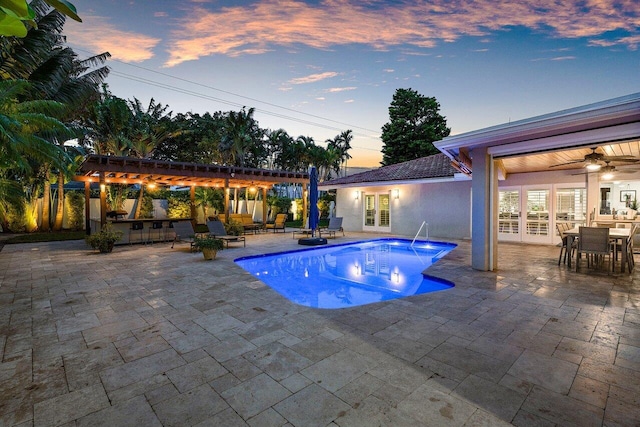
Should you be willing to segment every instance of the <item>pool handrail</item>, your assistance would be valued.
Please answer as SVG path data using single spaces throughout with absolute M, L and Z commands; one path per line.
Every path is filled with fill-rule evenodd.
M 423 227 L 425 227 L 425 235 L 427 243 L 429 241 L 428 230 L 428 223 L 425 221 L 423 221 L 418 231 L 415 236 L 410 245 L 410 247 L 413 247 L 414 244 L 419 235 L 422 230 Z

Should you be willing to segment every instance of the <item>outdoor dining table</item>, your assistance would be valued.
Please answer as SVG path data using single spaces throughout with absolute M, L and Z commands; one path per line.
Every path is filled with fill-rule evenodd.
M 616 240 L 616 243 L 622 242 L 621 246 L 622 250 L 621 257 L 621 271 L 624 272 L 625 270 L 627 259 L 627 240 L 630 235 L 631 229 L 627 228 L 609 228 L 609 236 L 611 240 Z M 567 237 L 567 247 L 570 248 L 573 243 L 574 239 L 579 236 L 579 227 L 574 227 L 574 228 L 564 231 L 564 233 Z M 568 266 L 570 269 L 572 260 L 570 256 L 568 262 Z

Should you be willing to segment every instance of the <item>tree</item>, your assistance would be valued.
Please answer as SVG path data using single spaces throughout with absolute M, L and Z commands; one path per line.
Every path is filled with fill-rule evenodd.
M 258 123 L 253 117 L 255 109 L 250 107 L 247 111 L 243 106 L 242 110 L 237 112 L 231 111 L 226 115 L 221 133 L 220 144 L 220 150 L 224 160 L 224 164 L 233 166 L 257 168 L 263 163 L 267 156 L 266 150 L 262 142 L 264 131 L 258 127 Z
M 50 134 L 48 139 L 65 150 L 70 150 L 64 145 L 67 140 L 79 135 L 84 130 L 79 124 L 79 118 L 87 114 L 87 106 L 100 97 L 99 86 L 109 74 L 109 68 L 103 65 L 110 55 L 105 53 L 80 60 L 75 52 L 70 48 L 65 46 L 65 39 L 62 33 L 66 17 L 57 10 L 52 10 L 48 4 L 41 0 L 31 2 L 34 24 L 23 38 L 2 38 L 0 49 L 2 56 L 0 63 L 0 76 L 5 79 L 27 79 L 33 88 L 27 96 L 32 99 L 47 99 L 59 102 L 66 106 L 61 119 L 69 129 L 74 129 L 78 133 L 72 136 L 67 132 L 60 135 Z M 57 209 L 53 229 L 58 230 L 63 228 L 64 182 L 73 171 L 73 164 L 50 172 L 51 164 L 45 163 L 38 167 L 43 170 L 44 200 L 42 218 L 42 230 L 47 231 L 49 227 L 50 206 L 49 202 L 50 186 L 49 173 L 54 172 L 57 177 Z
M 173 135 L 165 130 L 165 123 L 171 119 L 171 112 L 167 113 L 168 106 L 163 106 L 152 98 L 146 111 L 140 102 L 136 97 L 134 100 L 129 102 L 130 107 L 133 113 L 133 119 L 129 139 L 131 143 L 128 155 L 139 158 L 149 158 L 158 145 L 164 140 Z M 144 184 L 141 184 L 135 211 L 134 216 L 135 219 L 140 218 L 144 197 Z
M 27 35 L 28 27 L 34 27 L 34 22 L 35 12 L 26 0 L 0 0 L 0 36 L 9 36 L 24 37 Z M 54 8 L 59 12 L 79 22 L 82 22 L 73 4 L 65 0 L 43 0 L 50 6 Z
M 22 205 L 18 199 L 24 200 L 24 195 L 20 196 L 18 190 L 20 181 L 33 174 L 32 162 L 37 161 L 50 164 L 63 169 L 69 160 L 66 154 L 57 145 L 50 143 L 51 135 L 71 135 L 70 131 L 55 117 L 60 116 L 64 107 L 59 103 L 47 100 L 27 101 L 21 101 L 32 89 L 31 85 L 23 80 L 0 81 L 0 214 L 7 213 L 7 206 L 18 207 Z M 2 217 L 3 223 L 7 217 Z
M 327 151 L 332 151 L 336 152 L 338 157 L 332 167 L 333 171 L 336 172 L 337 176 L 340 177 L 340 171 L 344 164 L 345 173 L 346 175 L 346 168 L 347 160 L 353 157 L 348 152 L 351 148 L 351 141 L 353 138 L 352 130 L 348 130 L 342 132 L 333 139 L 327 139 Z
M 382 126 L 383 156 L 381 164 L 385 166 L 423 157 L 439 152 L 432 143 L 450 135 L 450 129 L 446 125 L 446 118 L 439 114 L 440 106 L 435 97 L 426 97 L 411 89 L 396 89 L 389 111 L 390 121 Z

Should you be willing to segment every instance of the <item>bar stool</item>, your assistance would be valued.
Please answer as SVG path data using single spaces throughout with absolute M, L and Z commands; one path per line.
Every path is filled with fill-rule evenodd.
M 176 221 L 169 221 L 168 227 L 165 230 L 165 237 L 167 241 L 172 241 L 175 239 L 176 235 L 174 228 L 174 222 Z
M 159 241 L 166 241 L 166 233 L 163 226 L 163 221 L 153 221 L 148 231 L 148 240 L 152 245 L 156 235 Z
M 132 236 L 138 234 L 139 234 L 139 242 L 145 243 L 143 234 L 144 228 L 144 223 L 141 221 L 134 221 L 133 223 L 132 221 L 129 231 L 129 243 L 132 244 Z

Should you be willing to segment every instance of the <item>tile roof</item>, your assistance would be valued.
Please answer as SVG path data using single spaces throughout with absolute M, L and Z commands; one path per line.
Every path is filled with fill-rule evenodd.
M 452 167 L 449 158 L 441 153 L 405 162 L 382 167 L 377 169 L 327 181 L 320 183 L 321 186 L 339 185 L 361 183 L 427 179 L 434 178 L 453 177 L 457 170 Z

